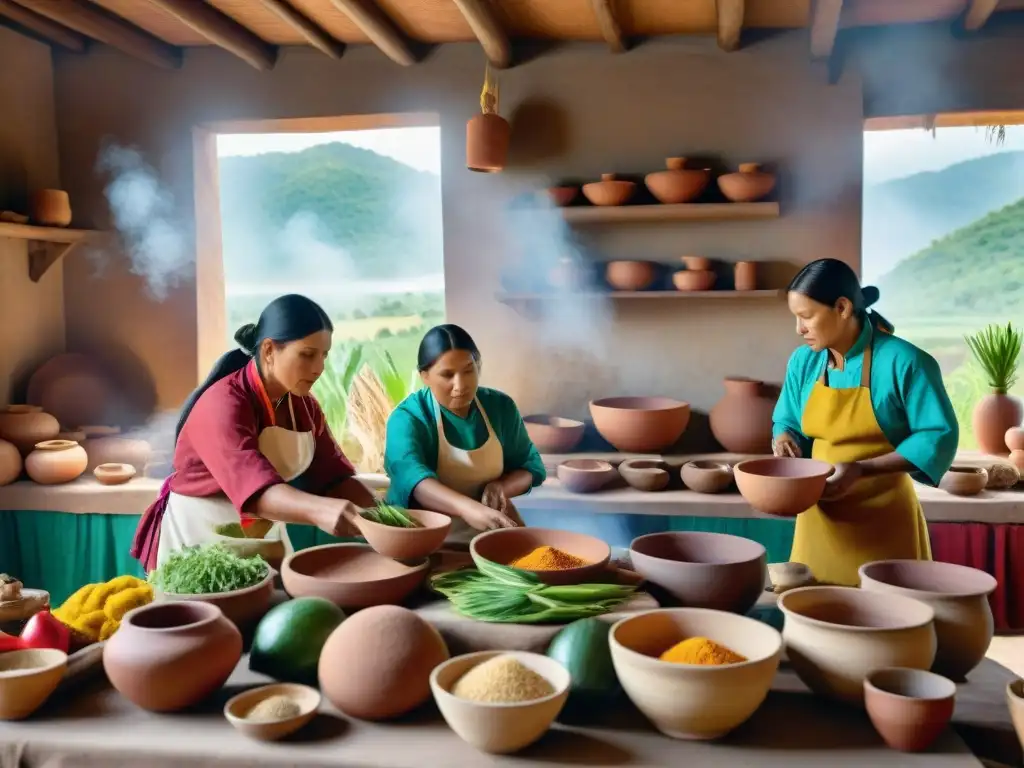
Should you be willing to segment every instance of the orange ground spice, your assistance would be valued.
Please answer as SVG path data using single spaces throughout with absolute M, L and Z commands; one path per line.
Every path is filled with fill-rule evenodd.
M 660 655 L 660 660 L 675 663 L 684 664 L 714 666 L 732 664 L 748 661 L 745 657 L 724 646 L 704 637 L 690 637 L 676 644 Z
M 548 546 L 541 546 L 510 563 L 511 567 L 537 571 L 553 570 L 557 571 L 570 569 L 590 565 L 588 561 L 554 547 Z

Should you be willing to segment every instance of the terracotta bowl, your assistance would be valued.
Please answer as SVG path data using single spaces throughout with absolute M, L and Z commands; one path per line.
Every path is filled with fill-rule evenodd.
M 943 475 L 938 486 L 951 495 L 964 496 L 975 496 L 979 494 L 986 488 L 988 481 L 988 471 L 980 467 L 958 466 L 954 465 Z
M 492 530 L 475 536 L 470 543 L 470 553 L 475 563 L 482 559 L 503 565 L 509 565 L 517 559 L 542 546 L 550 546 L 587 561 L 588 565 L 559 571 L 547 571 L 520 569 L 537 577 L 547 585 L 568 585 L 592 582 L 606 570 L 611 556 L 610 546 L 600 539 L 584 534 L 561 530 L 527 527 Z
M 109 463 L 99 465 L 93 470 L 93 474 L 97 481 L 105 485 L 119 485 L 127 482 L 133 478 L 136 474 L 135 468 L 131 465 L 118 463 Z
M 557 476 L 561 484 L 568 490 L 574 493 L 591 493 L 599 491 L 610 483 L 618 476 L 618 472 L 610 463 L 598 460 L 577 459 L 563 462 L 556 469 Z
M 611 261 L 606 266 L 606 280 L 614 290 L 623 291 L 641 291 L 647 289 L 654 281 L 656 277 L 656 272 L 654 267 L 651 263 L 642 261 Z
M 524 416 L 524 423 L 529 436 L 539 452 L 552 454 L 571 453 L 579 444 L 583 438 L 586 426 L 582 422 L 545 414 Z
M 860 584 L 863 590 L 912 598 L 929 605 L 935 612 L 934 626 L 938 645 L 934 666 L 934 671 L 961 682 L 984 658 L 993 636 L 994 622 L 988 597 L 997 587 L 996 579 L 984 571 L 960 565 L 935 561 L 889 560 L 864 564 L 859 568 Z
M 926 750 L 946 728 L 953 714 L 955 704 L 956 686 L 952 681 L 933 673 L 915 669 L 887 668 L 876 670 L 864 679 L 865 704 L 868 715 L 875 728 L 890 748 L 906 752 L 918 752 Z
M 630 547 L 630 559 L 634 569 L 647 580 L 664 588 L 684 606 L 745 613 L 752 608 L 765 588 L 767 553 L 764 546 L 752 540 L 725 534 L 701 532 L 664 532 L 645 535 L 633 540 Z
M 734 466 L 734 477 L 740 493 L 751 507 L 765 514 L 784 517 L 793 517 L 809 509 L 820 500 L 825 488 L 827 478 L 833 471 L 832 465 L 825 462 L 809 459 L 772 457 L 742 461 Z
M 6 652 L 0 655 L 0 720 L 19 720 L 28 717 L 46 701 L 62 680 L 67 664 L 67 654 L 58 650 L 25 649 Z
M 202 602 L 217 606 L 228 620 L 232 621 L 241 631 L 251 626 L 264 616 L 269 609 L 277 573 L 271 568 L 268 575 L 259 583 L 250 587 L 221 593 L 191 594 L 181 594 L 165 592 L 160 593 L 161 599 L 171 601 Z
M 379 554 L 367 545 L 352 543 L 324 545 L 301 550 L 287 557 L 282 565 L 281 577 L 286 591 L 293 597 L 321 597 L 330 600 L 340 607 L 352 609 L 385 604 L 398 604 L 422 584 L 429 572 L 429 559 L 411 565 L 403 563 Z
M 762 171 L 757 163 L 740 164 L 738 172 L 720 176 L 717 181 L 719 187 L 724 196 L 730 201 L 740 203 L 754 202 L 762 199 L 770 194 L 774 189 L 776 182 L 776 175 Z
M 715 272 L 708 270 L 692 270 L 689 269 L 673 272 L 673 284 L 678 291 L 687 292 L 709 291 L 714 285 L 717 276 Z
M 734 482 L 733 469 L 728 463 L 708 460 L 688 461 L 681 469 L 681 477 L 684 484 L 689 489 L 699 493 L 711 494 L 723 492 L 729 488 Z
M 790 664 L 801 680 L 816 694 L 862 707 L 864 699 L 863 680 L 870 673 L 883 667 L 903 667 L 926 670 L 932 666 L 936 651 L 933 608 L 919 601 L 898 595 L 877 593 L 849 587 L 809 586 L 783 592 L 777 604 L 784 615 L 783 635 Z
M 601 436 L 619 451 L 629 453 L 657 453 L 673 446 L 683 434 L 689 422 L 691 409 L 689 403 L 663 397 L 615 397 L 592 401 L 588 406 L 595 426 Z
M 712 259 L 700 256 L 682 256 L 680 259 L 688 271 L 712 271 L 713 267 Z
M 615 174 L 607 173 L 602 175 L 601 181 L 589 183 L 582 186 L 583 195 L 595 206 L 617 206 L 625 204 L 633 197 L 636 189 L 636 183 L 629 181 L 616 179 Z
M 670 477 L 668 465 L 664 461 L 636 459 L 620 462 L 618 469 L 619 473 L 627 483 L 634 489 L 646 492 L 657 492 L 665 489 L 669 485 Z
M 1012 681 L 1007 685 L 1006 692 L 1006 699 L 1011 718 L 1017 737 L 1021 744 L 1024 744 L 1024 680 L 1018 678 Z
M 765 700 L 777 670 L 782 652 L 782 639 L 777 630 L 757 620 L 725 612 L 693 608 L 653 610 L 620 620 L 611 629 L 609 641 L 614 669 L 626 693 L 634 704 L 663 734 L 676 739 L 707 740 L 722 737 L 749 719 Z M 746 662 L 717 666 L 690 665 L 661 661 L 658 656 L 681 640 L 694 636 L 706 637 L 725 646 L 747 658 Z
M 810 569 L 806 564 L 795 562 L 781 562 L 767 564 L 768 573 L 773 585 L 774 591 L 780 592 L 813 584 L 814 578 Z
M 663 204 L 681 204 L 691 202 L 700 196 L 709 183 L 711 175 L 709 169 L 685 169 L 685 158 L 666 158 L 667 170 L 650 173 L 645 178 L 645 185 L 654 197 Z
M 494 754 L 508 754 L 522 749 L 533 743 L 546 733 L 562 709 L 568 697 L 570 678 L 568 670 L 555 660 L 543 655 L 520 651 L 483 651 L 454 657 L 436 666 L 430 674 L 430 687 L 439 710 L 449 726 L 460 738 L 481 751 Z M 474 667 L 497 656 L 511 656 L 546 679 L 554 689 L 554 693 L 540 699 L 519 703 L 491 703 L 473 701 L 453 695 L 450 690 L 462 676 Z
M 575 199 L 579 193 L 579 187 L 573 186 L 556 186 L 547 188 L 546 193 L 551 203 L 557 207 L 564 207 L 570 205 Z
M 264 741 L 273 741 L 287 736 L 303 727 L 315 717 L 321 703 L 320 691 L 309 686 L 290 683 L 278 683 L 263 686 L 245 691 L 229 699 L 223 708 L 224 715 L 228 722 L 243 734 L 251 738 Z M 246 715 L 257 705 L 272 696 L 285 696 L 297 704 L 300 710 L 299 714 L 290 717 L 270 720 L 247 719 Z
M 437 512 L 411 509 L 406 511 L 408 515 L 420 523 L 421 528 L 402 528 L 383 525 L 361 517 L 357 522 L 360 533 L 374 551 L 387 557 L 400 560 L 417 560 L 426 557 L 441 548 L 453 522 L 449 516 Z

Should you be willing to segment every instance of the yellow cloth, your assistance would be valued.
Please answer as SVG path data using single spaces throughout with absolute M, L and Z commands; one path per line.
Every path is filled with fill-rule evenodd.
M 152 588 L 147 582 L 132 576 L 124 575 L 103 583 L 89 584 L 80 588 L 52 613 L 56 618 L 78 634 L 92 642 L 107 640 L 118 629 L 122 618 L 129 610 L 152 602 L 154 596 Z
M 931 560 L 930 543 L 925 519 L 909 473 L 896 473 L 860 479 L 846 496 L 834 500 L 822 501 L 797 517 L 791 560 L 806 564 L 820 583 L 850 586 L 859 585 L 858 568 L 865 563 L 885 559 Z M 835 464 L 866 460 L 892 452 L 893 448 L 880 428 L 873 409 L 870 392 L 871 347 L 865 353 L 860 387 L 834 389 L 827 386 L 827 368 L 813 388 L 802 415 L 802 431 L 813 443 L 812 458 Z

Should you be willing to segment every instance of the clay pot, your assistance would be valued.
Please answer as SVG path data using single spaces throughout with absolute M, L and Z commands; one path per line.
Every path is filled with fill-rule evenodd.
M 707 291 L 713 287 L 717 276 L 715 272 L 708 270 L 690 270 L 688 269 L 674 272 L 673 277 L 673 284 L 678 291 L 687 292 Z
M 93 471 L 101 464 L 126 464 L 132 467 L 139 473 L 144 472 L 152 452 L 151 445 L 147 441 L 118 436 L 101 436 L 99 437 L 90 437 L 84 442 L 83 446 L 88 456 L 88 464 L 87 471 Z
M 686 269 L 694 271 L 711 271 L 713 268 L 713 263 L 710 258 L 699 256 L 682 256 L 680 258 Z
M 589 408 L 595 427 L 601 436 L 621 452 L 632 453 L 658 453 L 674 445 L 685 431 L 690 419 L 690 403 L 662 397 L 615 397 L 592 401 Z
M 759 163 L 745 163 L 739 165 L 738 172 L 724 175 L 718 178 L 718 185 L 724 196 L 732 202 L 743 203 L 755 202 L 768 196 L 774 189 L 776 182 L 776 178 L 774 174 L 761 171 Z
M 0 440 L 0 487 L 14 482 L 19 477 L 23 468 L 23 462 L 22 457 L 16 446 L 12 443 L 5 440 Z
M 686 159 L 680 157 L 666 158 L 667 170 L 648 174 L 645 179 L 646 187 L 658 201 L 664 204 L 681 204 L 693 201 L 704 191 L 710 179 L 710 171 L 706 169 L 685 169 Z
M 41 407 L 26 405 L 10 405 L 0 410 L 0 438 L 14 444 L 23 456 L 30 454 L 38 443 L 53 439 L 60 433 L 60 425 L 54 417 L 42 411 Z
M 952 466 L 948 472 L 944 474 L 939 483 L 939 488 L 952 495 L 961 496 L 975 496 L 982 492 L 987 486 L 988 480 L 988 473 L 986 469 L 978 467 L 958 466 Z
M 647 288 L 654 282 L 656 275 L 654 267 L 651 263 L 640 261 L 611 261 L 606 268 L 606 279 L 613 289 L 623 291 L 641 291 Z
M 235 625 L 226 618 L 218 607 L 204 602 L 156 602 L 129 611 L 122 620 L 119 629 L 105 644 L 103 654 L 103 667 L 113 688 L 141 708 L 157 712 L 177 711 L 198 703 L 220 689 L 232 673 L 241 656 L 243 639 Z
M 736 263 L 734 267 L 734 289 L 737 291 L 749 291 L 756 290 L 757 284 L 757 263 L 749 261 L 742 261 Z
M 33 451 L 25 460 L 25 471 L 34 482 L 45 485 L 66 483 L 75 480 L 85 472 L 88 460 L 85 450 L 78 444 L 70 441 L 51 440 L 38 443 Z
M 715 438 L 727 451 L 743 454 L 772 454 L 773 413 L 776 399 L 766 389 L 763 382 L 741 377 L 730 377 L 723 380 L 725 395 L 711 410 L 709 416 L 711 430 Z
M 1024 428 L 1020 427 L 1012 427 L 1005 432 L 1004 441 L 1009 451 L 1024 450 Z
M 864 679 L 865 706 L 872 724 L 890 748 L 906 752 L 920 752 L 926 750 L 947 727 L 954 711 L 956 686 L 952 681 L 938 675 L 921 670 L 897 668 L 887 668 L 874 671 Z
M 525 416 L 524 422 L 528 435 L 540 453 L 558 454 L 571 452 L 582 441 L 586 427 L 582 422 L 544 414 Z
M 594 536 L 570 531 L 529 527 L 520 527 L 494 530 L 476 535 L 470 543 L 470 553 L 475 563 L 482 559 L 507 566 L 540 546 L 551 546 L 584 560 L 586 565 L 557 571 L 520 569 L 535 576 L 545 584 L 562 585 L 593 583 L 606 570 L 611 557 L 611 548 L 606 542 Z
M 986 395 L 978 402 L 973 411 L 972 418 L 973 433 L 980 449 L 985 453 L 1006 456 L 1010 451 L 1005 440 L 1007 431 L 1014 427 L 1019 427 L 1024 419 L 1024 409 L 1020 400 L 1012 395 L 991 393 Z
M 810 459 L 773 457 L 743 461 L 734 466 L 734 475 L 738 489 L 748 504 L 756 510 L 765 514 L 784 517 L 793 517 L 809 509 L 819 501 L 824 491 L 827 478 L 833 471 L 832 465 L 826 462 Z
M 570 205 L 575 199 L 579 193 L 579 187 L 573 186 L 558 186 L 554 187 L 550 187 L 545 191 L 551 203 L 557 207 L 564 207 Z
M 123 484 L 131 480 L 136 474 L 135 468 L 128 464 L 110 463 L 98 465 L 92 472 L 97 481 L 104 485 L 118 485 Z
M 619 464 L 618 471 L 625 481 L 634 489 L 646 492 L 657 492 L 663 490 L 668 486 L 670 479 L 668 466 L 665 462 L 656 460 L 627 460 Z
M 72 220 L 72 213 L 68 194 L 65 190 L 51 189 L 42 189 L 32 193 L 30 201 L 30 217 L 33 223 L 41 226 L 62 227 L 68 227 Z
M 618 180 L 613 173 L 602 174 L 601 182 L 594 182 L 583 185 L 582 190 L 584 195 L 594 206 L 617 206 L 625 204 L 634 196 L 636 185 L 633 181 Z
M 511 131 L 509 123 L 497 113 L 481 113 L 475 115 L 467 122 L 466 135 L 466 165 L 469 170 L 480 172 L 500 172 L 506 165 Z
M 734 480 L 732 467 L 728 463 L 708 460 L 688 461 L 681 469 L 681 478 L 685 486 L 694 492 L 709 494 L 719 493 L 726 490 L 732 485 Z
M 160 593 L 161 599 L 173 601 L 200 602 L 214 606 L 220 610 L 225 618 L 243 631 L 251 627 L 266 614 L 270 607 L 271 599 L 273 595 L 276 573 L 271 569 L 265 578 L 257 584 L 245 588 L 217 593 L 193 594 Z
M 933 670 L 959 682 L 982 661 L 993 636 L 994 621 L 988 597 L 996 588 L 996 580 L 986 572 L 964 566 L 934 561 L 891 560 L 864 564 L 859 570 L 861 590 L 896 595 L 917 600 L 930 606 L 935 612 L 934 626 L 938 645 Z
M 556 473 L 560 483 L 569 491 L 575 493 L 592 493 L 601 490 L 615 479 L 618 474 L 617 470 L 609 462 L 594 460 L 580 459 L 567 461 L 558 465 Z

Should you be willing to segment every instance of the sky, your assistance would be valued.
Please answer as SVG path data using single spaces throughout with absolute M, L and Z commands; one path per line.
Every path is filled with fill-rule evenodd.
M 864 135 L 864 183 L 869 185 L 908 176 L 918 172 L 940 170 L 955 163 L 999 152 L 1024 150 L 1024 126 L 1008 126 L 1005 144 L 999 147 L 987 140 L 984 128 L 966 127 L 954 127 L 938 128 L 934 137 L 930 131 L 918 129 L 883 131 L 867 131 Z

